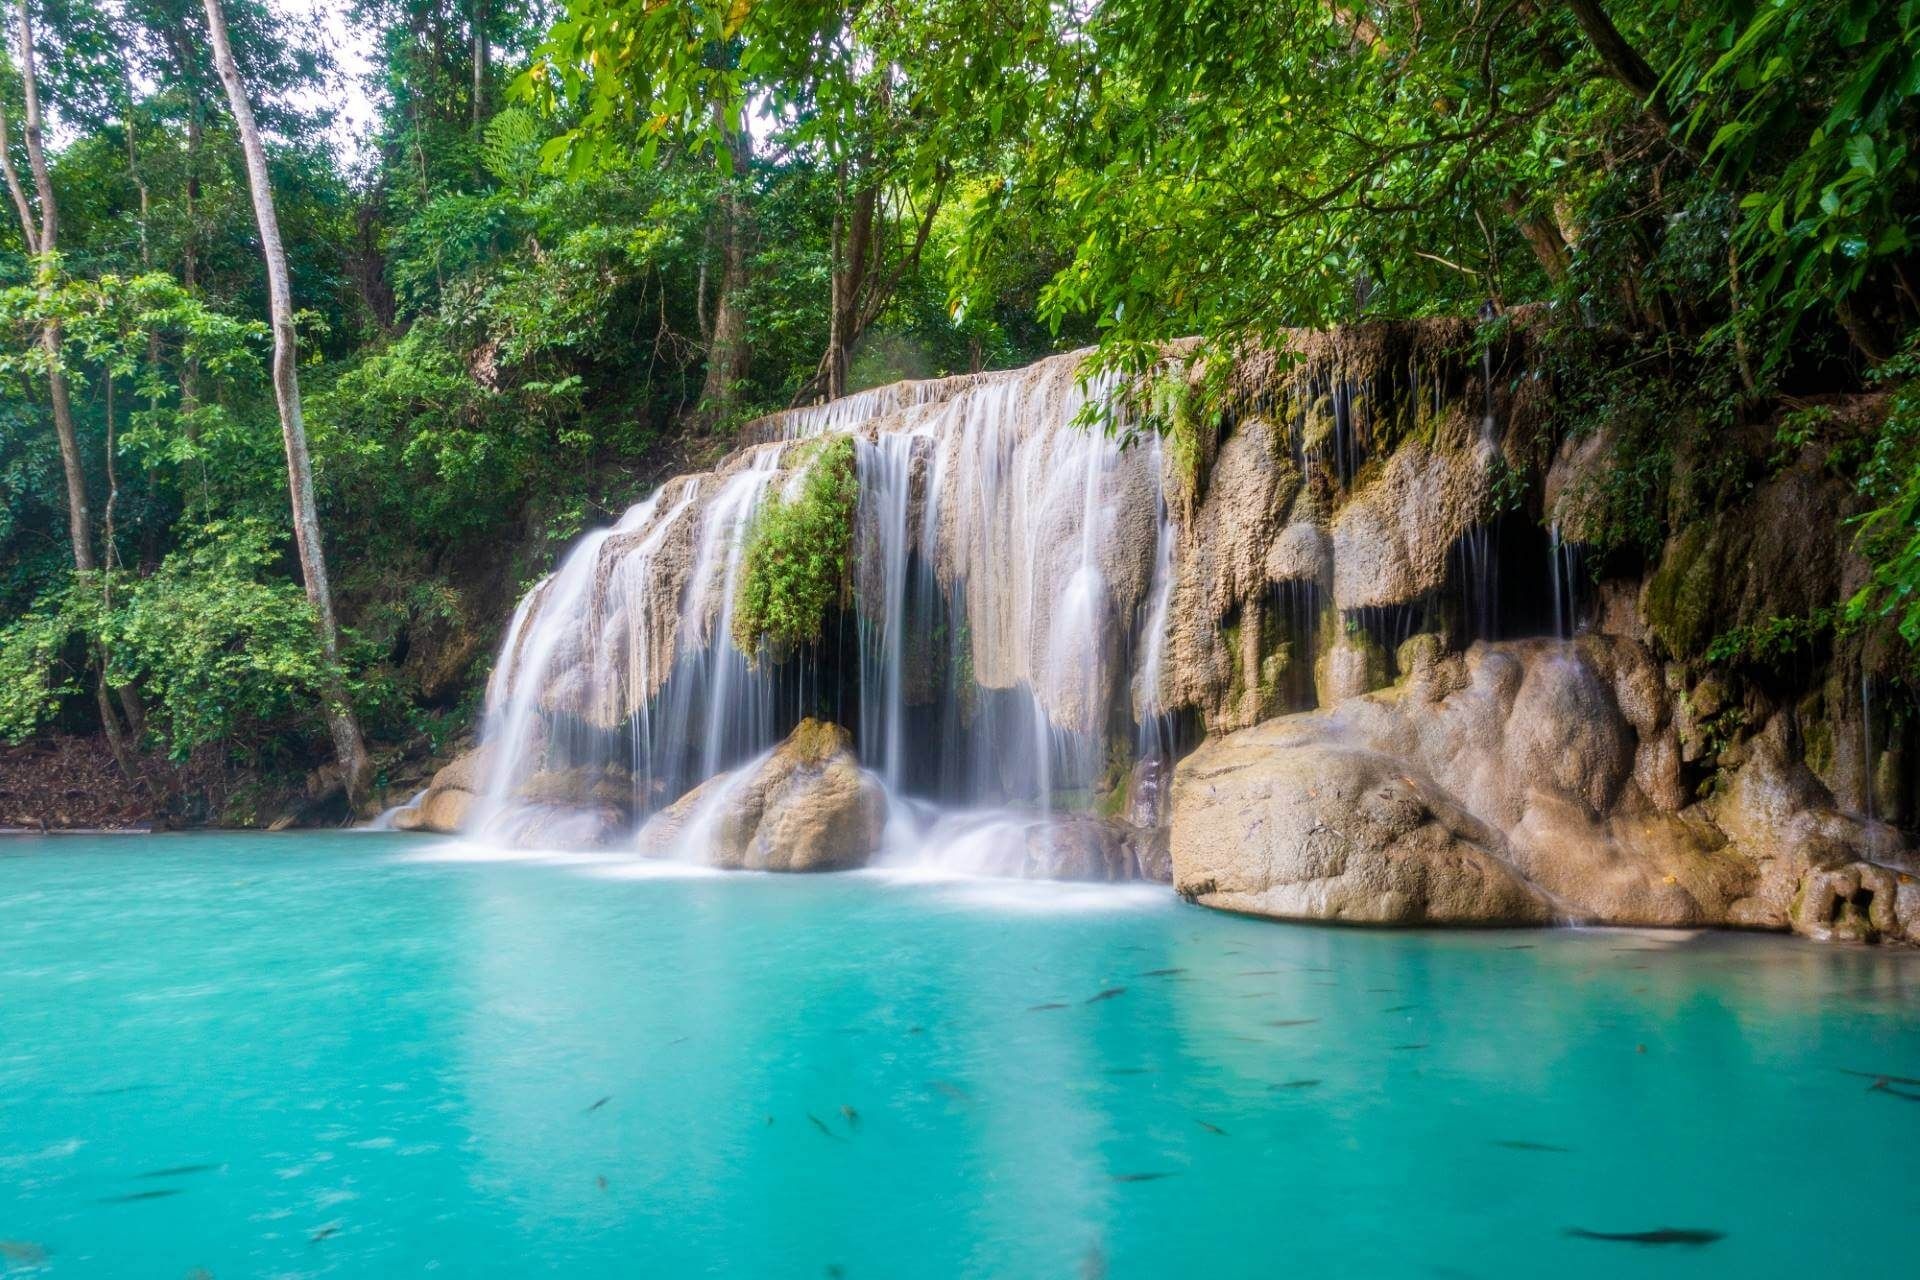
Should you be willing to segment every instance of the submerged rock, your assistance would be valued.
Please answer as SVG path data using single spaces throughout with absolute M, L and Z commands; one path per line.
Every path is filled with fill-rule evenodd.
M 887 800 L 880 780 L 857 764 L 846 729 L 810 718 L 801 722 L 779 747 L 739 770 L 713 777 L 652 818 L 639 834 L 641 851 L 658 856 L 678 856 L 724 868 L 794 872 L 849 869 L 864 865 L 878 848 L 886 820 Z

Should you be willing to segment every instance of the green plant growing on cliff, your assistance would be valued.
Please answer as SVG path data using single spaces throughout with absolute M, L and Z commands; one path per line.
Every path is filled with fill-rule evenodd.
M 845 592 L 858 490 L 855 442 L 851 436 L 838 436 L 818 446 L 809 460 L 799 493 L 790 500 L 775 492 L 762 506 L 747 531 L 739 586 L 732 621 L 732 639 L 741 652 L 755 656 L 764 642 L 780 647 L 810 644 L 820 639 L 826 611 Z
M 1905 352 L 1876 371 L 1877 378 L 1897 383 L 1889 399 L 1888 412 L 1858 482 L 1861 494 L 1876 504 L 1860 518 L 1856 545 L 1871 566 L 1871 578 L 1848 603 L 1847 617 L 1857 622 L 1873 617 L 1891 618 L 1907 643 L 1920 647 L 1920 338 L 1914 339 Z

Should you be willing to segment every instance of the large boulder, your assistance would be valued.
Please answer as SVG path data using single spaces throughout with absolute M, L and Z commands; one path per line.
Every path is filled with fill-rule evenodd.
M 483 786 L 490 759 L 490 749 L 482 747 L 459 754 L 435 774 L 429 786 L 418 800 L 393 815 L 391 824 L 394 830 L 452 834 L 464 828 Z
M 1173 790 L 1172 861 L 1175 887 L 1185 896 L 1208 906 L 1275 917 L 1392 925 L 1544 923 L 1553 917 L 1552 905 L 1502 858 L 1499 838 L 1385 755 L 1318 737 L 1302 717 L 1274 720 L 1205 745 L 1179 764 Z
M 878 848 L 888 812 L 884 788 L 875 776 L 857 764 L 848 732 L 839 726 L 807 718 L 776 749 L 736 771 L 713 777 L 649 820 L 638 836 L 641 851 L 657 856 L 675 856 L 723 868 L 797 872 L 847 869 L 862 866 Z

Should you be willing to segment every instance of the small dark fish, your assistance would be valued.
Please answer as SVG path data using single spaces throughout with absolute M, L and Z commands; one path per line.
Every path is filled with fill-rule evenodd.
M 964 1102 L 971 1101 L 970 1094 L 962 1087 L 944 1080 L 934 1080 L 929 1082 L 929 1086 L 951 1100 Z
M 596 1176 L 595 1183 L 597 1188 L 603 1191 L 608 1190 L 608 1182 L 604 1175 Z
M 1280 1028 L 1301 1026 L 1313 1024 L 1318 1022 L 1319 1018 L 1302 1018 L 1300 1019 L 1286 1019 L 1269 1021 L 1267 1025 Z
M 1512 951 L 1526 950 L 1535 949 L 1535 944 L 1514 944 L 1502 946 L 1500 949 Z
M 910 1026 L 907 1030 L 907 1034 L 912 1035 L 924 1034 L 925 1028 L 917 1024 Z
M 1081 1261 L 1080 1270 L 1080 1280 L 1106 1280 L 1108 1270 L 1106 1258 L 1099 1245 L 1091 1245 Z
M 860 1124 L 860 1115 L 852 1106 L 843 1104 L 839 1109 L 849 1129 L 857 1129 Z
M 1104 1074 L 1111 1076 L 1126 1076 L 1147 1074 L 1158 1070 L 1154 1068 L 1132 1067 L 1130 1068 L 1115 1068 L 1107 1070 Z
M 1236 976 L 1262 976 L 1275 975 L 1281 972 L 1281 970 L 1275 969 L 1263 969 L 1259 970 L 1242 971 Z
M 157 1179 L 191 1175 L 217 1171 L 225 1168 L 224 1164 L 208 1163 L 179 1166 L 144 1172 L 136 1176 L 142 1179 Z
M 1893 1087 L 1888 1078 L 1881 1078 L 1867 1088 L 1869 1092 L 1880 1092 L 1903 1100 L 1920 1102 L 1920 1092 Z
M 90 1091 L 87 1096 L 101 1097 L 119 1095 L 148 1090 L 155 1087 L 147 1083 L 133 1083 L 123 1085 L 106 1087 Z
M 1634 1232 L 1598 1232 L 1580 1228 L 1569 1228 L 1563 1233 L 1570 1237 L 1589 1240 L 1660 1246 L 1675 1245 L 1694 1247 L 1706 1245 L 1724 1239 L 1726 1234 L 1717 1230 L 1663 1227 L 1654 1230 Z
M 1494 1140 L 1493 1145 L 1510 1150 L 1545 1153 L 1570 1153 L 1571 1149 L 1566 1147 L 1523 1140 Z
M 586 1113 L 592 1113 L 604 1107 L 607 1103 L 611 1101 L 611 1096 L 609 1095 L 600 1098 L 585 1109 Z
M 331 1237 L 339 1232 L 341 1225 L 337 1222 L 324 1225 L 313 1232 L 310 1238 L 310 1243 L 318 1243 Z
M 1027 1011 L 1032 1012 L 1062 1009 L 1068 1007 L 1065 1003 L 1057 1002 L 1049 1002 L 1029 1007 Z
M 1209 1133 L 1219 1136 L 1227 1136 L 1227 1131 L 1215 1125 L 1203 1120 L 1196 1120 L 1196 1122 L 1201 1128 Z
M 1336 970 L 1330 967 L 1306 967 L 1301 971 L 1312 973 L 1334 973 Z
M 1368 993 L 1380 994 L 1385 993 L 1393 993 L 1397 991 L 1397 988 L 1389 987 L 1371 987 L 1366 989 Z
M 1411 1010 L 1419 1006 L 1412 1004 L 1401 1004 L 1383 1009 L 1382 1012 L 1399 1012 Z
M 1182 974 L 1186 972 L 1185 968 L 1174 967 L 1170 968 L 1162 968 L 1143 972 L 1142 976 L 1168 976 Z
M 765 1127 L 772 1127 L 775 1123 L 775 1117 L 769 1114 L 765 1116 Z
M 1878 1084 L 1885 1083 L 1914 1086 L 1920 1086 L 1920 1078 L 1908 1077 L 1904 1076 L 1845 1069 L 1839 1069 L 1842 1074 L 1868 1079 Z
M 1269 1085 L 1269 1090 L 1294 1089 L 1303 1089 L 1317 1086 L 1323 1082 L 1317 1078 L 1302 1078 Z
M 1429 1046 L 1427 1042 L 1403 1044 L 1392 1046 L 1395 1051 L 1404 1051 L 1421 1050 Z
M 1121 986 L 1106 989 L 1088 998 L 1084 1003 L 1094 1003 L 1114 998 L 1124 994 L 1128 988 Z
M 845 1275 L 845 1270 L 840 1264 L 828 1264 L 825 1268 L 824 1274 L 830 1280 L 841 1280 Z
M 182 1188 L 161 1188 L 124 1194 L 100 1199 L 96 1203 L 107 1204 L 119 1204 L 162 1199 L 182 1194 Z
M 807 1117 L 814 1127 L 824 1136 L 832 1140 L 840 1140 L 838 1135 L 834 1133 L 824 1122 L 811 1113 L 807 1113 Z
M 1141 1173 L 1117 1174 L 1112 1176 L 1112 1181 L 1124 1183 L 1137 1183 L 1158 1180 L 1173 1176 L 1171 1172 L 1145 1172 Z

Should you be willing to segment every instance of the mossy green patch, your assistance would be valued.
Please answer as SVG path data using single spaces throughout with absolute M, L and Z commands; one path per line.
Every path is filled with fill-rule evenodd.
M 748 529 L 732 626 L 733 640 L 743 653 L 756 654 L 763 642 L 782 647 L 818 642 L 828 607 L 843 596 L 847 585 L 858 485 L 853 437 L 840 435 L 816 447 L 797 496 L 790 500 L 776 493 L 764 503 Z

